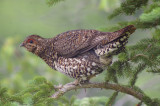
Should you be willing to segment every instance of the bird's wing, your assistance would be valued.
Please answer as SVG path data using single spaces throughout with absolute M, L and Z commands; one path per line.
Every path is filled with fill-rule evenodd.
M 57 53 L 58 54 L 64 57 L 73 57 L 77 55 L 85 52 L 91 49 L 100 44 L 104 45 L 122 36 L 127 32 L 132 33 L 134 32 L 135 28 L 133 25 L 130 25 L 124 28 L 119 30 L 120 31 L 110 32 L 102 32 L 95 30 L 74 30 L 62 33 L 63 34 L 59 34 L 56 38 L 55 36 L 54 47 L 54 48 Z
M 91 49 L 96 46 L 99 42 L 99 40 L 95 41 L 97 42 L 92 43 L 92 40 L 95 39 L 96 36 L 100 35 L 104 35 L 105 33 L 95 30 L 73 30 L 71 31 L 65 32 L 61 34 L 59 34 L 56 38 L 55 36 L 54 48 L 57 53 L 58 54 L 65 57 L 73 57 L 78 54 L 85 52 Z

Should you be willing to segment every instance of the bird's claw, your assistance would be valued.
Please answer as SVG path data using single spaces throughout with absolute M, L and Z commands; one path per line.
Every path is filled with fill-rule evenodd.
M 59 86 L 54 86 L 55 90 L 63 88 L 63 85 L 61 84 L 57 85 Z

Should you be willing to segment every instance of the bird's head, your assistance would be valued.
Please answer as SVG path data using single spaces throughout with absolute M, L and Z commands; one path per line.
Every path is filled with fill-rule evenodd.
M 27 37 L 20 45 L 20 47 L 24 47 L 25 48 L 30 52 L 31 52 L 37 55 L 41 53 L 41 51 L 42 53 L 44 49 L 44 45 L 45 39 L 41 37 L 38 35 L 31 35 Z

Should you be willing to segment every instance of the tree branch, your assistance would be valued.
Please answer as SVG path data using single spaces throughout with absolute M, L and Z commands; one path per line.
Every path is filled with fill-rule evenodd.
M 73 83 L 69 83 L 64 85 L 59 88 L 60 87 L 54 87 L 58 89 L 51 97 L 53 98 L 57 98 L 63 95 L 65 95 L 63 94 L 71 90 L 74 90 L 82 88 L 98 88 L 109 89 L 122 92 L 123 93 L 125 93 L 131 95 L 140 100 L 143 101 L 144 94 L 142 94 L 142 93 L 135 90 L 133 88 L 127 87 L 123 85 L 116 84 L 112 84 L 107 82 L 102 82 L 104 83 L 90 83 L 79 85 L 74 85 Z

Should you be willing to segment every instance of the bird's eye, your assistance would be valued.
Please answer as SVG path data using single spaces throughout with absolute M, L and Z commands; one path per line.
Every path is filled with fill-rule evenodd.
M 33 43 L 33 40 L 30 40 L 29 43 Z
M 34 42 L 33 39 L 29 39 L 28 38 L 27 43 L 33 43 Z

